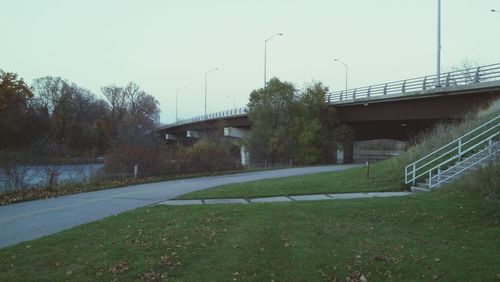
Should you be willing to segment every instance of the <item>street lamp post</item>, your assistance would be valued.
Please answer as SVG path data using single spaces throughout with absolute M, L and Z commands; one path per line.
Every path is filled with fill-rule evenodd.
M 175 120 L 177 123 L 178 119 L 178 93 L 182 90 L 187 88 L 184 86 L 176 90 L 176 116 Z
M 218 70 L 218 68 L 215 68 L 209 71 L 205 72 L 205 99 L 204 114 L 206 118 L 207 112 L 207 80 L 208 74 L 212 73 L 213 72 Z
M 343 66 L 344 64 L 345 70 L 345 88 L 346 94 L 347 96 L 348 82 L 348 65 L 343 62 L 339 59 L 334 59 L 334 61 L 341 63 Z
M 436 87 L 440 87 L 441 85 L 441 0 L 438 0 L 438 5 L 437 9 L 438 13 L 437 20 L 437 69 L 436 74 L 437 80 Z
M 233 102 L 233 108 L 236 109 L 236 102 L 235 98 L 231 97 L 232 96 L 227 96 L 227 98 L 231 99 Z
M 267 78 L 266 74 L 267 70 L 267 42 L 271 40 L 272 39 L 277 36 L 281 36 L 283 35 L 282 33 L 278 33 L 271 36 L 265 40 L 264 57 L 264 89 L 266 88 L 267 82 Z

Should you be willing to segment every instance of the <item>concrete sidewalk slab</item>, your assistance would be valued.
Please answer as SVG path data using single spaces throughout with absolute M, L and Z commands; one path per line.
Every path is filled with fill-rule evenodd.
M 369 196 L 376 197 L 389 197 L 406 196 L 412 194 L 411 192 L 368 192 L 370 193 L 365 193 L 368 194 Z
M 284 196 L 280 196 L 276 197 L 272 197 L 258 198 L 250 199 L 249 201 L 252 203 L 265 203 L 284 202 L 289 202 L 293 201 L 289 198 Z
M 174 206 L 189 205 L 200 205 L 205 204 L 209 205 L 224 204 L 238 204 L 261 203 L 272 203 L 298 201 L 312 201 L 331 200 L 354 199 L 382 197 L 394 197 L 411 195 L 411 192 L 370 192 L 366 193 L 353 193 L 331 194 L 295 195 L 297 196 L 281 196 L 269 197 L 255 198 L 247 200 L 240 198 L 212 199 L 208 199 L 200 200 L 202 199 L 188 200 L 171 200 L 155 204 L 158 205 L 170 205 Z
M 292 199 L 296 201 L 311 201 L 328 200 L 332 200 L 328 196 L 320 194 L 318 195 L 306 195 L 288 196 Z
M 202 200 L 168 200 L 170 201 L 166 201 L 156 204 L 157 205 L 171 205 L 175 206 L 190 205 L 201 205 L 203 204 Z
M 207 204 L 248 204 L 248 201 L 244 199 L 238 198 L 233 198 L 231 199 L 208 199 L 204 200 L 204 203 Z
M 342 194 L 328 194 L 329 197 L 331 197 L 331 199 L 354 199 L 365 198 L 369 198 L 373 196 L 368 195 L 365 193 L 344 193 Z

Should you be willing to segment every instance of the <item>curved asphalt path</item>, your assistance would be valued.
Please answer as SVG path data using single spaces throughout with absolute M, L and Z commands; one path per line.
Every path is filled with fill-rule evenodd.
M 284 169 L 268 171 L 243 173 L 229 175 L 195 178 L 144 184 L 64 196 L 56 198 L 19 203 L 0 207 L 0 248 L 33 239 L 56 233 L 66 229 L 140 207 L 151 205 L 168 200 L 187 193 L 227 184 L 238 183 L 264 179 L 276 178 L 324 172 L 338 171 L 350 168 L 357 165 L 333 165 L 325 166 Z

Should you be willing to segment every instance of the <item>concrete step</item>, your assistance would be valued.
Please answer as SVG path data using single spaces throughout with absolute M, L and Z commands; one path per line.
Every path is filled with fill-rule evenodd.
M 416 187 L 428 189 L 429 185 L 428 184 L 428 180 L 426 180 L 426 183 L 419 183 L 421 182 L 416 183 Z
M 413 187 L 415 186 L 411 187 L 411 191 L 417 193 L 426 192 L 430 192 L 430 189 L 426 188 L 418 187 Z

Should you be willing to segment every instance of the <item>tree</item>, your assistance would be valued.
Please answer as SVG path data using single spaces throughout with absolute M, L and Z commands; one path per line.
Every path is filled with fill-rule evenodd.
M 101 121 L 101 128 L 111 130 L 109 134 L 114 143 L 140 143 L 144 140 L 143 136 L 148 132 L 153 131 L 159 123 L 159 102 L 152 96 L 143 91 L 134 82 L 130 82 L 124 87 L 118 87 L 114 85 L 105 87 L 101 89 L 107 100 L 107 103 L 110 113 L 109 117 Z
M 96 98 L 92 92 L 77 85 L 66 81 L 59 77 L 52 77 L 48 76 L 35 79 L 33 86 L 35 90 L 38 108 L 45 112 L 50 122 L 50 129 L 46 131 L 44 143 L 55 143 L 62 151 L 65 147 L 76 154 L 80 154 L 86 151 L 94 150 L 99 147 L 98 151 L 103 154 L 105 141 L 99 139 L 106 137 L 99 130 L 99 122 L 107 113 L 106 105 L 104 101 Z
M 301 129 L 298 136 L 299 142 L 297 157 L 297 161 L 304 164 L 323 163 L 331 160 L 329 146 L 335 146 L 332 143 L 332 136 L 329 130 L 337 124 L 338 120 L 334 109 L 329 107 L 325 102 L 325 96 L 328 92 L 328 88 L 324 87 L 319 81 L 308 86 L 302 91 L 299 102 L 301 106 Z
M 298 122 L 295 118 L 299 111 L 297 100 L 295 87 L 291 83 L 283 82 L 276 78 L 272 78 L 265 89 L 254 90 L 250 95 L 249 108 L 249 118 L 253 124 L 252 130 L 248 138 L 247 146 L 252 156 L 253 161 L 257 162 L 268 161 L 272 163 L 279 162 L 286 162 L 293 157 L 293 153 L 297 142 L 297 137 Z
M 340 123 L 335 110 L 324 101 L 329 89 L 319 82 L 314 82 L 301 91 L 296 91 L 293 85 L 289 83 L 284 83 L 275 78 L 269 82 L 265 90 L 261 89 L 252 92 L 250 97 L 249 110 L 249 117 L 253 124 L 252 130 L 246 142 L 254 163 L 266 160 L 272 163 L 290 161 L 301 164 L 310 164 L 330 162 L 334 161 L 337 146 L 349 143 L 352 139 L 353 133 L 349 127 Z
M 29 105 L 30 101 L 33 97 L 33 94 L 31 90 L 21 78 L 18 78 L 17 74 L 0 70 L 0 150 L 10 148 L 22 146 L 29 142 L 32 132 L 28 131 L 30 127 L 31 115 L 32 114 Z

